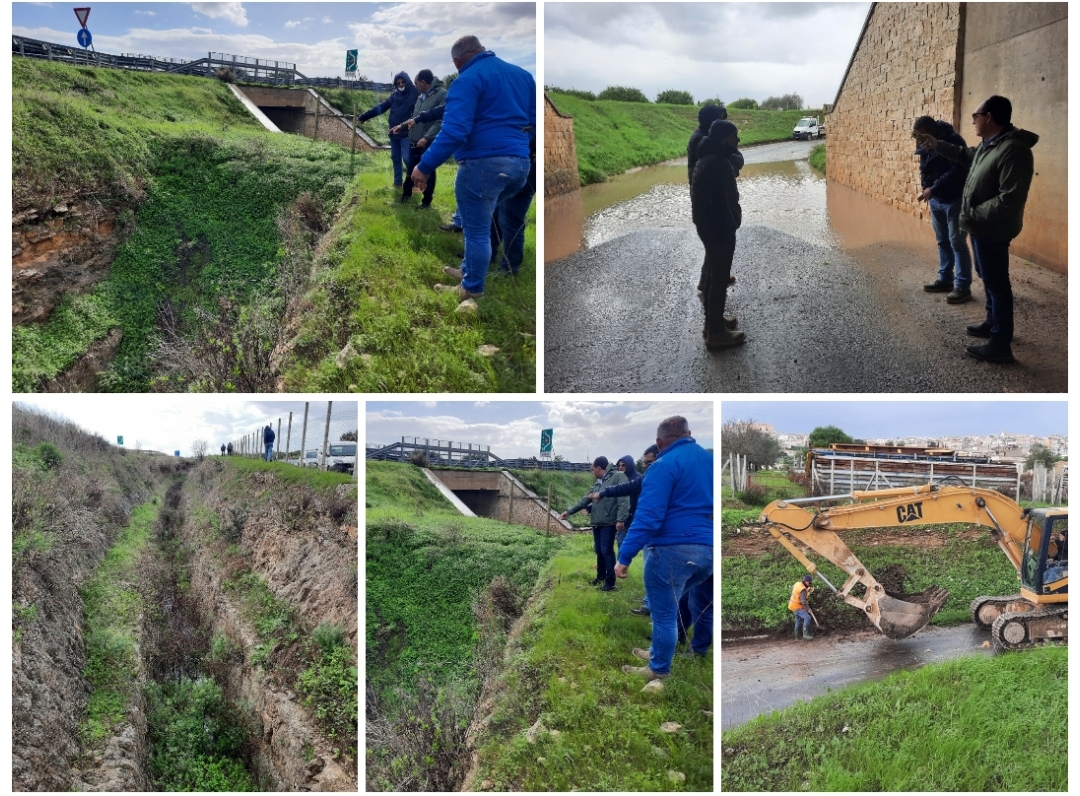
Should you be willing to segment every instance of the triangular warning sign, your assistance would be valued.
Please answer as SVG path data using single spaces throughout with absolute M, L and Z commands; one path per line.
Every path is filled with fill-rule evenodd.
M 82 27 L 85 28 L 90 11 L 90 7 L 84 7 L 82 8 L 75 8 L 74 11 Z

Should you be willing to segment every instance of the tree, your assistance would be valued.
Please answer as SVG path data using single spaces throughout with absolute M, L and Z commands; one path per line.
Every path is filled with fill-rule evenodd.
M 735 454 L 747 457 L 749 467 L 754 470 L 773 465 L 782 455 L 782 450 L 778 441 L 772 436 L 754 426 L 753 420 L 733 420 L 723 425 L 721 435 L 721 448 L 724 455 Z
M 717 106 L 724 107 L 723 101 L 718 98 L 707 98 L 709 99 L 702 100 L 699 104 L 699 106 L 706 106 L 713 105 Z
M 340 437 L 340 441 L 358 441 L 358 430 L 351 430 L 343 433 Z
M 612 100 L 630 102 L 650 103 L 648 99 L 638 88 L 616 86 L 609 86 L 602 91 L 598 96 L 598 100 Z
M 851 443 L 855 441 L 840 429 L 834 426 L 828 426 L 826 427 L 817 427 L 809 434 L 809 445 L 813 448 L 825 448 L 832 443 Z
M 769 97 L 760 104 L 760 109 L 767 110 L 800 110 L 803 106 L 803 100 L 799 94 L 792 93 L 777 97 Z
M 756 100 L 748 98 L 741 98 L 727 105 L 728 109 L 743 109 L 756 110 L 760 107 Z
M 202 461 L 208 449 L 209 443 L 204 439 L 200 439 L 192 442 L 192 452 L 198 461 Z
M 694 101 L 692 96 L 689 92 L 673 89 L 669 89 L 659 93 L 656 98 L 656 103 L 661 104 L 686 105 L 693 105 Z
M 1029 470 L 1033 470 L 1036 462 L 1041 462 L 1045 465 L 1047 469 L 1051 469 L 1055 462 L 1059 461 L 1060 457 L 1055 456 L 1049 448 L 1039 443 L 1036 443 L 1031 446 L 1028 457 L 1025 461 L 1025 469 Z
M 442 81 L 443 83 L 443 88 L 448 91 L 451 84 L 458 78 L 458 73 L 454 72 L 443 77 Z

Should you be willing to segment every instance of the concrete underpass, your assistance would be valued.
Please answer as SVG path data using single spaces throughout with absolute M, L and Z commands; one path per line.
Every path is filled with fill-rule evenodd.
M 466 516 L 480 516 L 535 528 L 542 531 L 553 530 L 560 533 L 573 529 L 570 522 L 557 519 L 559 512 L 549 509 L 543 498 L 538 496 L 507 471 L 476 470 L 424 469 L 425 476 Z
M 335 108 L 313 89 L 295 89 L 246 85 L 240 86 L 233 85 L 233 91 L 249 101 L 276 130 L 335 143 L 348 148 L 353 147 L 354 129 L 348 117 Z M 387 148 L 378 144 L 357 125 L 355 131 L 355 145 L 358 150 L 373 151 Z

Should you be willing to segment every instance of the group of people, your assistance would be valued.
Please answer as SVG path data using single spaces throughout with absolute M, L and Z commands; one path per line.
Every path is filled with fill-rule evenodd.
M 453 221 L 440 230 L 464 233 L 465 246 L 460 266 L 444 266 L 444 273 L 461 281 L 453 285 L 435 284 L 434 290 L 455 293 L 460 300 L 483 298 L 486 277 L 501 242 L 502 254 L 496 273 L 515 277 L 523 261 L 526 217 L 535 192 L 536 91 L 534 78 L 525 70 L 501 60 L 482 46 L 476 36 L 463 36 L 452 45 L 451 58 L 459 73 L 447 90 L 428 68 L 420 71 L 412 81 L 405 71 L 395 75 L 395 90 L 389 98 L 359 116 L 362 122 L 389 111 L 390 144 L 395 186 L 403 189 L 400 202 L 409 203 L 414 190 L 423 194 L 418 210 L 430 208 L 435 188 L 437 168 L 453 155 L 458 167 L 455 189 L 457 210 Z
M 264 448 L 263 459 L 268 462 L 273 460 L 273 447 L 276 435 L 268 423 L 263 430 L 263 442 Z M 220 449 L 223 456 L 227 455 L 232 456 L 234 451 L 232 442 L 222 445 Z
M 629 567 L 639 552 L 643 553 L 645 596 L 643 605 L 630 613 L 652 618 L 652 642 L 649 649 L 633 648 L 630 653 L 648 664 L 644 666 L 622 666 L 624 672 L 652 680 L 668 677 L 678 644 L 690 639 L 689 655 L 705 655 L 711 645 L 713 616 L 713 455 L 694 440 L 685 417 L 673 416 L 660 423 L 656 433 L 656 442 L 643 452 L 640 474 L 633 457 L 629 454 L 612 463 L 602 455 L 591 464 L 596 483 L 591 491 L 560 515 L 561 520 L 585 508 L 589 513 L 596 558 L 596 576 L 590 583 L 605 592 L 616 591 L 616 580 L 628 577 Z
M 929 202 L 939 253 L 939 270 L 936 280 L 923 288 L 930 293 L 947 293 L 947 303 L 958 304 L 971 300 L 972 262 L 966 238 L 971 235 L 975 270 L 984 284 L 986 317 L 981 323 L 966 326 L 968 335 L 988 340 L 984 344 L 968 346 L 965 352 L 976 359 L 997 363 L 1012 363 L 1013 301 L 1009 271 L 1009 246 L 1022 229 L 1024 209 L 1034 171 L 1032 149 L 1040 137 L 1011 124 L 1012 104 L 1007 98 L 995 95 L 982 102 L 971 116 L 976 135 L 983 140 L 977 147 L 969 147 L 948 122 L 924 115 L 915 120 L 913 134 L 917 141 L 922 190 L 917 200 Z M 738 149 L 738 131 L 722 106 L 708 105 L 699 110 L 699 126 L 689 138 L 687 153 L 693 221 L 706 251 L 698 287 L 705 305 L 704 343 L 714 351 L 741 344 L 746 338 L 734 316 L 724 314 L 727 289 L 734 280 L 730 273 L 742 214 L 736 180 L 744 160 Z

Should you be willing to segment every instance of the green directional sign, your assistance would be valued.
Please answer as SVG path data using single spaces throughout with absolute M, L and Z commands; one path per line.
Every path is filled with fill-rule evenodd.
M 117 439 L 117 444 L 123 446 L 124 442 L 123 436 L 118 436 Z
M 540 453 L 551 453 L 553 448 L 553 429 L 547 429 L 541 431 L 541 444 Z
M 347 50 L 345 70 L 348 73 L 353 73 L 357 71 L 358 57 L 358 49 Z

